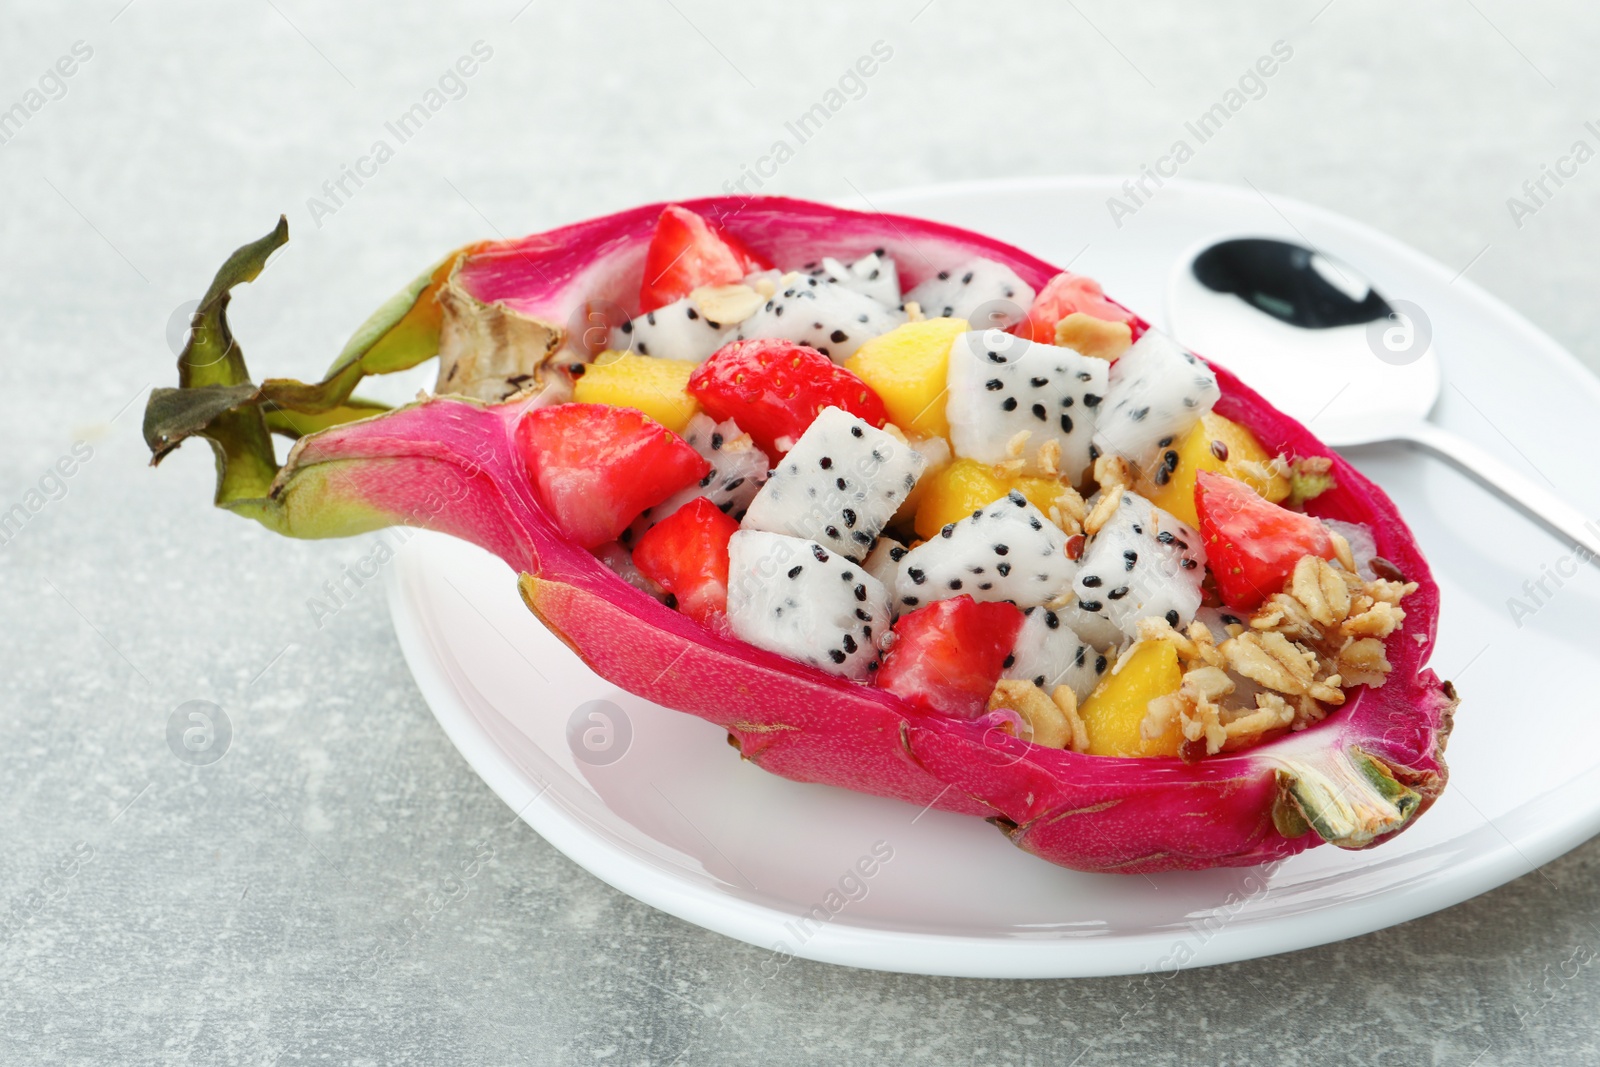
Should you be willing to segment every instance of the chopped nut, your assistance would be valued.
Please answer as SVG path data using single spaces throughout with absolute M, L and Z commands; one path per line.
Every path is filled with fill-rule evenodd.
M 1093 476 L 1102 489 L 1108 492 L 1130 486 L 1134 483 L 1134 472 L 1130 463 L 1119 455 L 1106 454 L 1099 457 L 1094 463 Z
M 1083 522 L 1083 528 L 1085 533 L 1091 536 L 1095 534 L 1111 519 L 1120 504 L 1121 498 L 1121 492 L 1108 492 L 1103 494 L 1093 509 L 1087 515 Z
M 761 277 L 755 280 L 754 287 L 756 290 L 764 299 L 769 300 L 776 294 L 776 283 L 769 277 Z
M 1069 486 L 1063 486 L 1055 502 L 1056 506 L 1061 509 L 1064 516 L 1068 516 L 1077 524 L 1081 526 L 1087 516 L 1087 507 L 1083 497 L 1073 488 Z
M 1114 361 L 1132 344 L 1131 328 L 1127 323 L 1102 320 L 1080 312 L 1075 312 L 1056 322 L 1053 342 L 1058 346 L 1070 348 L 1084 355 Z
M 1087 728 L 1078 710 L 1076 695 L 1070 687 L 1063 685 L 1056 687 L 1050 696 L 1072 728 L 1072 738 L 1068 746 L 1075 752 L 1084 752 L 1088 750 L 1089 740 Z
M 1349 641 L 1339 652 L 1336 658 L 1336 664 L 1345 685 L 1367 684 L 1377 689 L 1383 685 L 1391 669 L 1382 640 L 1374 637 L 1365 637 Z
M 760 308 L 767 298 L 751 287 L 743 284 L 716 285 L 695 288 L 690 295 L 703 316 L 708 320 L 722 325 L 726 325 L 742 322 Z
M 1360 614 L 1344 620 L 1340 628 L 1341 632 L 1348 636 L 1361 637 L 1384 638 L 1388 636 L 1404 622 L 1405 611 L 1388 602 L 1380 600 L 1375 602 L 1370 608 Z
M 908 301 L 903 304 L 903 308 L 907 315 L 907 322 L 913 322 L 925 321 L 925 316 L 919 303 L 915 301 Z
M 1044 442 L 1041 446 L 1038 453 L 1038 461 L 1041 472 L 1045 477 L 1054 478 L 1059 476 L 1060 470 L 1059 466 L 1061 455 L 1061 448 L 1058 440 L 1051 438 Z
M 1224 643 L 1220 649 L 1232 670 L 1272 690 L 1291 695 L 1304 695 L 1312 684 L 1317 657 L 1313 652 L 1275 632 L 1244 633 Z
M 1348 540 L 1337 532 L 1330 529 L 1328 533 L 1334 547 L 1336 558 L 1345 571 L 1355 573 L 1357 569 Z
M 1024 455 L 1028 441 L 1031 436 L 1031 430 L 1020 430 L 1007 441 L 1006 453 L 1009 458 L 1015 459 Z
M 1002 708 L 1014 710 L 1021 716 L 1028 729 L 1024 739 L 1046 747 L 1066 749 L 1074 740 L 1075 728 L 1061 707 L 1029 680 L 1001 679 L 996 685 L 988 701 L 988 710 L 993 711 Z

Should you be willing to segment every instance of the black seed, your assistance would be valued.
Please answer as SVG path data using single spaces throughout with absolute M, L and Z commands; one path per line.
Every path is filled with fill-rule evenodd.
M 1004 556 L 1008 554 L 1009 550 L 1009 546 L 1004 544 L 997 543 L 992 546 L 992 551 L 999 556 Z
M 852 436 L 859 439 L 863 437 L 864 433 L 861 427 L 853 425 L 850 430 Z
M 838 649 L 830 649 L 828 654 L 833 663 L 840 664 L 844 663 L 847 657 L 845 652 Z
M 920 603 L 919 598 L 912 596 L 905 596 L 901 598 L 904 605 L 915 607 Z
M 847 528 L 853 528 L 857 520 L 857 514 L 853 509 L 845 508 L 842 513 Z
M 1003 669 L 1011 669 L 1015 664 L 1015 654 L 1008 654 L 1003 662 Z
M 1095 395 L 1086 393 L 1083 398 L 1083 402 L 1086 407 L 1094 408 L 1100 404 L 1102 397 Z
M 982 509 L 978 509 L 972 513 L 971 518 L 976 519 L 981 518 L 983 514 Z
M 1120 600 L 1128 594 L 1129 589 L 1126 585 L 1112 590 L 1107 595 L 1110 600 Z
M 699 485 L 700 487 L 704 488 L 709 486 L 714 476 L 714 472 L 708 474 L 700 480 Z
M 820 562 L 827 563 L 830 557 L 828 553 L 819 546 L 813 544 L 812 549 L 814 557 Z
M 666 595 L 664 602 L 666 606 L 675 610 L 678 608 L 678 600 L 674 594 L 670 593 Z
M 889 555 L 892 561 L 899 562 L 907 553 L 908 549 L 897 546 L 889 549 Z
M 951 537 L 955 529 L 955 523 L 944 525 L 940 532 L 940 536 L 947 539 Z
M 775 316 L 782 316 L 784 309 L 784 305 L 778 305 L 774 311 Z M 792 294 L 792 290 L 786 293 L 786 295 Z
M 1059 618 L 1053 611 L 1046 611 L 1045 616 L 1045 622 L 1048 629 L 1054 630 L 1059 628 L 1060 622 Z
M 1007 495 L 1007 499 L 1011 501 L 1016 507 L 1024 507 L 1028 504 L 1026 498 L 1019 490 L 1010 490 Z
M 823 469 L 830 469 L 833 464 L 831 457 L 824 456 L 819 461 L 819 466 Z
M 1108 665 L 1107 658 L 1103 655 L 1097 655 L 1095 663 L 1095 669 L 1096 673 L 1103 673 L 1106 669 Z
M 846 652 L 853 653 L 857 650 L 857 645 L 854 639 L 850 634 L 846 633 L 842 638 L 842 644 Z
M 1099 575 L 1083 575 L 1080 581 L 1083 586 L 1090 588 L 1097 588 L 1101 586 L 1102 580 Z
M 1048 379 L 1043 377 L 1034 377 L 1029 380 L 1031 385 L 1036 388 L 1042 387 L 1048 384 Z
M 1185 558 L 1180 562 L 1180 566 L 1184 569 L 1189 570 L 1195 569 L 1198 565 L 1196 560 L 1189 558 Z
M 1036 418 L 1044 422 L 1047 418 L 1047 413 L 1044 404 L 1033 404 L 1030 409 Z
M 922 584 L 926 581 L 926 577 L 925 573 L 921 568 L 907 568 L 907 576 L 912 580 L 914 584 Z
M 949 588 L 953 590 L 960 590 L 963 584 L 961 579 L 957 578 L 955 579 L 951 579 L 948 584 Z
M 992 362 L 998 364 L 1002 364 L 1006 362 L 1005 357 L 996 351 L 987 351 L 987 358 Z M 944 317 L 949 317 L 953 311 L 953 308 L 946 307 Z
M 948 271 L 939 271 L 937 277 L 941 280 L 948 280 L 949 276 L 950 276 Z
M 969 271 L 961 278 L 962 284 L 970 284 L 973 279 L 973 272 Z
M 859 584 L 854 587 L 855 598 L 860 602 L 864 602 L 867 598 L 867 592 L 864 585 Z
M 996 565 L 996 570 L 999 575 L 1003 577 L 1008 576 L 1011 570 L 1011 564 L 1006 562 L 1002 562 Z
M 1164 467 L 1157 469 L 1153 479 L 1156 485 L 1160 486 L 1165 485 L 1170 481 L 1172 475 L 1170 471 Z
M 879 449 L 875 448 L 871 451 L 871 456 L 875 461 L 882 462 L 886 461 L 888 457 L 882 453 Z
M 717 506 L 722 513 L 731 515 L 731 510 L 735 501 L 729 499 Z M 742 519 L 744 513 L 742 512 L 734 518 Z
M 830 334 L 830 340 L 836 343 L 843 343 L 848 339 L 848 335 L 843 330 L 835 329 Z
M 695 320 L 699 317 L 696 311 L 692 306 L 687 309 L 687 317 L 691 320 Z
M 1093 375 L 1085 371 L 1078 371 L 1075 376 L 1079 380 L 1085 382 L 1092 381 Z
M 1221 461 L 1226 462 L 1229 455 L 1229 449 L 1225 442 L 1218 440 L 1213 440 L 1210 444 L 1210 450 L 1214 457 Z
M 1220 616 L 1221 622 L 1225 625 L 1242 625 L 1242 620 L 1233 615 L 1224 613 Z
M 1130 549 L 1124 551 L 1123 556 L 1125 563 L 1125 569 L 1131 571 L 1138 562 L 1138 553 L 1134 550 Z
M 1071 408 L 1074 404 L 1074 398 L 1070 396 L 1061 397 L 1060 406 L 1064 408 Z
M 1162 531 L 1157 534 L 1156 540 L 1164 544 L 1172 544 L 1176 536 L 1169 531 Z
M 1079 643 L 1074 655 L 1074 667 L 1083 667 L 1088 651 L 1088 646 Z
M 1034 685 L 1039 687 L 1042 689 L 1045 683 L 1045 676 L 1041 674 L 1034 677 L 1033 682 Z
M 632 321 L 621 324 L 620 331 L 625 334 L 631 334 L 634 328 Z
M 1089 449 L 1089 457 L 1091 461 L 1097 460 L 1101 454 L 1100 450 L 1097 445 L 1091 443 Z
M 1018 401 L 1013 397 L 1007 397 L 1002 404 L 1002 409 L 1008 412 L 1013 411 L 1018 407 Z
M 1038 518 L 1029 517 L 1029 523 L 1030 527 L 1035 530 L 1042 530 L 1042 524 Z
M 637 348 L 640 354 L 645 355 L 649 355 L 647 343 L 639 342 Z
M 619 536 L 618 541 L 625 545 L 631 541 L 633 537 L 633 530 L 630 528 L 624 530 Z
M 852 532 L 851 537 L 856 543 L 864 545 L 870 545 L 873 539 L 872 536 L 863 531 L 857 531 Z
M 864 622 L 870 622 L 872 618 L 870 614 L 863 609 L 857 608 L 854 613 L 856 618 Z
M 1168 611 L 1165 615 L 1165 619 L 1172 627 L 1176 628 L 1179 624 L 1180 619 L 1179 614 L 1175 609 Z
M 1162 438 L 1158 441 L 1158 447 L 1165 448 L 1171 445 L 1173 441 L 1173 437 L 1169 435 Z
M 980 590 L 989 590 L 993 588 L 992 582 L 984 582 L 979 585 Z
M 1004 383 L 999 379 L 991 379 L 985 383 L 986 387 L 989 391 L 998 391 L 1004 387 Z
M 847 582 L 853 581 L 854 577 L 853 571 L 846 570 L 840 573 L 841 579 Z
M 724 443 L 723 435 L 719 432 L 714 432 L 711 438 L 711 447 L 714 451 L 721 449 Z
M 1179 457 L 1177 451 L 1167 451 L 1163 458 L 1163 462 L 1165 469 L 1171 471 L 1176 469 L 1179 461 Z
M 787 572 L 788 578 L 792 580 L 798 577 L 803 571 L 803 566 L 799 565 L 796 565 Z
M 1099 612 L 1102 608 L 1102 604 L 1097 601 L 1081 601 L 1080 606 L 1083 610 L 1091 612 Z
M 1072 433 L 1074 428 L 1073 422 L 1069 415 L 1063 413 L 1059 418 L 1059 425 L 1064 433 Z
M 841 477 L 836 479 L 836 487 L 840 490 L 845 490 L 847 487 L 847 481 Z
M 650 325 L 656 325 L 656 320 L 654 312 L 649 312 L 646 316 L 647 320 Z

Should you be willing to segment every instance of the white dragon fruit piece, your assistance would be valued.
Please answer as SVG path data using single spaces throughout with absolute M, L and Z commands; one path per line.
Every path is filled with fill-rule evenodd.
M 1113 489 L 1121 494 L 1121 502 L 1102 528 L 1086 544 L 1074 584 L 1080 609 L 1104 617 L 1129 637 L 1137 637 L 1139 619 L 1163 617 L 1176 629 L 1186 628 L 1200 606 L 1206 559 L 1200 534 L 1135 492 Z
M 890 308 L 898 308 L 902 301 L 897 266 L 881 247 L 847 265 L 832 257 L 824 257 L 818 265 L 808 268 L 808 274 L 828 280 L 869 297 Z
M 762 531 L 740 530 L 730 538 L 727 620 L 735 636 L 746 642 L 857 681 L 866 681 L 879 666 L 879 645 L 891 627 L 888 590 L 859 565 L 809 540 Z
M 1160 453 L 1194 426 L 1220 397 L 1220 388 L 1210 367 L 1164 335 L 1152 330 L 1144 334 L 1111 365 L 1109 386 L 1098 414 L 1095 444 L 1100 453 L 1120 456 L 1146 470 L 1160 458 Z M 1176 463 L 1175 452 L 1169 462 Z
M 731 419 L 718 424 L 706 414 L 698 413 L 690 419 L 680 436 L 711 464 L 711 471 L 698 482 L 679 491 L 660 504 L 645 510 L 618 539 L 629 547 L 648 529 L 697 497 L 706 497 L 722 511 L 737 521 L 742 520 L 750 503 L 767 478 L 770 462 L 767 456 Z
M 1081 703 L 1110 668 L 1113 658 L 1085 641 L 1069 627 L 1059 612 L 1043 607 L 1028 610 L 1004 670 L 1004 677 L 1031 681 L 1049 695 L 1059 686 L 1067 685 Z
M 952 346 L 948 364 L 946 413 L 955 454 L 989 464 L 1012 459 L 1012 441 L 1019 433 L 1028 433 L 1021 454 L 1030 475 L 1058 475 L 1076 484 L 1091 465 L 1098 410 L 1108 386 L 1108 363 L 1055 345 L 1038 344 L 995 329 L 960 334 Z M 1051 441 L 1060 449 L 1054 472 L 1041 462 L 1041 450 Z
M 701 363 L 733 337 L 734 326 L 710 320 L 704 315 L 692 297 L 685 297 L 615 327 L 611 330 L 609 345 L 613 350 L 630 351 L 638 355 Z
M 1069 603 L 1053 609 L 1063 622 L 1084 641 L 1099 651 L 1114 654 L 1128 643 L 1127 635 L 1105 616 L 1084 611 L 1075 597 Z
M 839 362 L 851 355 L 865 342 L 890 330 L 905 321 L 905 313 L 888 308 L 870 297 L 834 282 L 809 276 L 786 276 L 784 286 L 737 328 L 736 339 L 779 338 L 807 345 Z
M 936 536 L 912 549 L 902 558 L 894 589 L 896 610 L 903 612 L 940 599 L 966 594 L 979 601 L 1010 601 L 1023 608 L 1046 604 L 1068 590 L 1078 566 L 1066 556 L 1066 536 L 1018 491 L 1013 492 L 958 522 L 946 525 Z
M 916 302 L 927 318 L 948 317 L 966 319 L 976 329 L 1006 329 L 1023 320 L 1036 292 L 1008 267 L 992 260 L 978 257 L 927 279 L 905 294 L 906 303 Z
M 898 438 L 835 406 L 820 412 L 749 504 L 743 521 L 744 527 L 811 539 L 852 560 L 862 561 L 926 467 L 922 456 Z
M 908 552 L 908 548 L 895 539 L 881 536 L 863 562 L 863 567 L 889 589 L 894 589 L 900 568 L 901 561 Z

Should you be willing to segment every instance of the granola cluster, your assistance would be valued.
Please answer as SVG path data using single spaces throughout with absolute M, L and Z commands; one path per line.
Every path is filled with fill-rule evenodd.
M 1190 759 L 1249 746 L 1276 732 L 1305 729 L 1345 702 L 1344 687 L 1366 684 L 1375 688 L 1383 686 L 1390 668 L 1383 643 L 1406 619 L 1400 601 L 1418 588 L 1416 583 L 1360 576 L 1346 540 L 1334 533 L 1336 558 L 1331 561 L 1308 555 L 1299 560 L 1284 590 L 1269 597 L 1251 617 L 1227 624 L 1228 638 L 1219 644 L 1205 624 L 1197 620 L 1184 632 L 1175 631 L 1164 619 L 1147 619 L 1140 622 L 1140 639 L 1172 642 L 1184 671 L 1178 691 L 1152 701 L 1140 731 L 1148 738 L 1160 737 L 1176 720 L 1184 736 L 1183 757 Z

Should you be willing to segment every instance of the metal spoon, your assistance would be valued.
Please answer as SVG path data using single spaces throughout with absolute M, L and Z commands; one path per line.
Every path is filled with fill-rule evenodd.
M 1244 238 L 1212 243 L 1181 259 L 1170 280 L 1167 297 L 1169 329 L 1182 344 L 1203 355 L 1211 353 L 1276 406 L 1307 425 L 1330 446 L 1349 446 L 1394 441 L 1416 444 L 1449 461 L 1568 540 L 1600 555 L 1600 529 L 1575 508 L 1476 444 L 1427 421 L 1442 386 L 1439 362 L 1431 343 L 1431 328 L 1420 308 L 1406 302 L 1385 300 L 1354 268 L 1314 250 L 1278 239 Z

